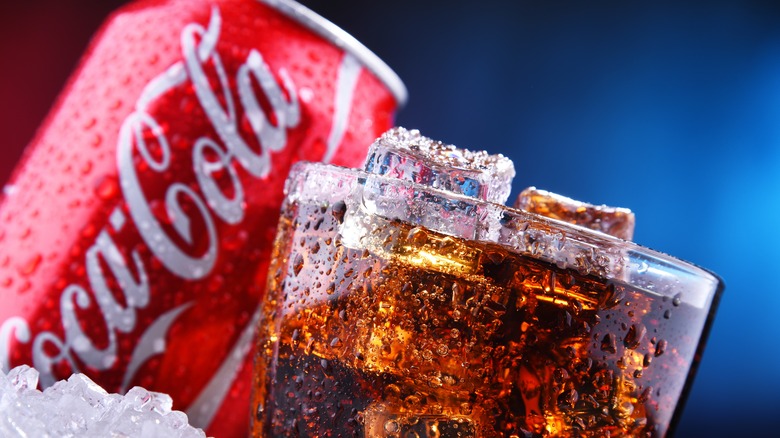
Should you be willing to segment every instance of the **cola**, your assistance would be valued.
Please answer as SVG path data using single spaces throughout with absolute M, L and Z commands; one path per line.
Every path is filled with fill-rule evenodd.
M 527 211 L 502 206 L 513 171 L 505 158 L 470 153 L 424 138 L 417 133 L 396 128 L 373 144 L 364 171 L 313 164 L 297 164 L 289 178 L 270 271 L 255 365 L 253 436 L 488 437 L 512 436 L 599 437 L 669 436 L 702 351 L 714 305 L 722 287 L 717 277 L 691 265 L 603 233 L 587 230 L 583 219 L 569 218 L 571 224 Z M 622 236 L 633 226 L 633 213 L 582 204 L 579 212 L 610 221 Z M 548 194 L 544 204 L 557 212 L 573 201 Z M 544 192 L 529 190 L 523 196 L 545 196 Z
M 193 424 L 219 436 L 241 436 L 247 429 L 253 339 L 285 178 L 292 163 L 304 159 L 350 166 L 359 164 L 373 138 L 391 126 L 395 110 L 407 98 L 403 84 L 385 64 L 354 39 L 304 7 L 290 0 L 147 0 L 132 2 L 112 15 L 93 40 L 84 57 L 6 185 L 0 203 L 0 365 L 6 370 L 24 363 L 37 368 L 43 388 L 76 372 L 82 372 L 110 392 L 123 392 L 136 385 L 172 395 L 175 409 L 186 411 Z

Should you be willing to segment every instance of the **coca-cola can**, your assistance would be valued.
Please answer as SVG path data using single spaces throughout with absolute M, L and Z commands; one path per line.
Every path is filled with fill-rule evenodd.
M 192 424 L 220 437 L 247 435 L 253 338 L 280 207 L 284 180 L 292 163 L 301 160 L 325 161 L 344 166 L 360 165 L 372 140 L 392 125 L 395 109 L 407 99 L 403 83 L 382 61 L 346 33 L 297 3 L 287 0 L 150 0 L 133 2 L 111 15 L 96 37 L 2 192 L 0 211 L 0 367 L 7 369 L 25 363 L 37 368 L 43 386 L 82 371 L 109 391 L 124 391 L 136 385 L 171 394 L 175 408 L 186 411 Z

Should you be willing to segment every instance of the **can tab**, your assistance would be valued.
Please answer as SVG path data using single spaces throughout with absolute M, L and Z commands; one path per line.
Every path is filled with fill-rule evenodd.
M 635 214 L 627 208 L 613 207 L 602 205 L 594 205 L 582 202 L 560 195 L 532 187 L 528 187 L 519 194 L 514 204 L 515 208 L 557 220 L 580 226 L 626 240 L 632 240 L 635 226 Z

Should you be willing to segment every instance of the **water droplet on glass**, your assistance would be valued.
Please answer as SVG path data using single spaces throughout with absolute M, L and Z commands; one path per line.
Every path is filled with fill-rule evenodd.
M 564 391 L 558 396 L 558 404 L 560 407 L 564 407 L 568 408 L 569 407 L 573 408 L 579 399 L 579 396 L 577 391 L 573 389 L 568 390 Z
M 625 346 L 630 349 L 634 349 L 638 347 L 646 334 L 646 327 L 642 324 L 633 324 L 629 329 L 625 337 L 624 342 Z
M 610 334 L 606 334 L 603 338 L 601 342 L 601 350 L 605 352 L 616 353 L 616 341 L 614 335 Z
M 656 357 L 660 356 L 665 352 L 667 345 L 667 341 L 665 340 L 659 340 L 657 344 L 656 343 L 655 355 Z
M 301 271 L 304 265 L 304 260 L 302 255 L 301 254 L 297 254 L 294 260 L 293 267 L 293 271 L 295 276 L 297 276 Z
M 553 374 L 553 378 L 555 382 L 560 383 L 561 383 L 569 379 L 569 373 L 563 368 L 556 368 Z
M 393 384 L 388 384 L 385 388 L 385 394 L 386 398 L 389 398 L 396 397 L 400 396 L 400 389 L 397 385 Z
M 629 417 L 634 411 L 634 406 L 631 402 L 627 401 L 625 401 L 620 405 L 619 409 L 619 413 L 621 417 Z
M 320 362 L 320 364 L 323 370 L 324 374 L 329 375 L 331 370 L 331 366 L 328 360 L 326 359 L 321 359 Z
M 387 420 L 389 421 L 385 422 L 384 427 L 385 432 L 390 433 L 388 434 L 393 434 L 397 433 L 400 429 L 399 424 L 394 420 Z
M 344 201 L 339 201 L 331 205 L 331 211 L 333 216 L 339 223 L 343 222 L 345 211 L 346 213 L 346 205 Z
M 405 408 L 412 412 L 417 411 L 421 401 L 420 397 L 419 397 L 415 395 L 409 395 L 404 399 L 403 403 Z
M 672 304 L 676 307 L 680 305 L 681 303 L 681 293 L 678 293 L 673 297 Z
M 424 245 L 427 241 L 428 237 L 427 233 L 424 228 L 418 227 L 413 227 L 407 235 L 407 240 L 412 244 L 416 246 L 420 246 Z

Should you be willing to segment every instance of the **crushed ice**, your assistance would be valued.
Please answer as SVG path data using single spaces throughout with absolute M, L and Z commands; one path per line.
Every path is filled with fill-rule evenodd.
M 204 438 L 204 432 L 189 425 L 186 413 L 172 410 L 172 398 L 165 394 L 148 391 L 140 387 L 133 387 L 126 395 L 110 394 L 83 374 L 75 374 L 66 380 L 60 381 L 41 392 L 36 389 L 39 374 L 35 369 L 23 365 L 12 369 L 7 375 L 0 369 L 0 437 L 109 437 L 122 438 L 141 437 Z

